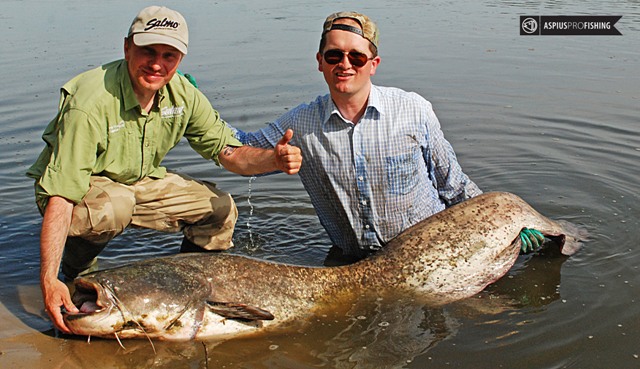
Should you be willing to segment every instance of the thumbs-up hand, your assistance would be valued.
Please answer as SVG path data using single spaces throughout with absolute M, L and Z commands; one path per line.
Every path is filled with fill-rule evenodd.
M 293 138 L 293 130 L 288 129 L 277 144 L 274 149 L 276 167 L 281 171 L 288 174 L 297 174 L 300 168 L 302 160 L 301 151 L 298 147 L 289 145 L 289 141 Z

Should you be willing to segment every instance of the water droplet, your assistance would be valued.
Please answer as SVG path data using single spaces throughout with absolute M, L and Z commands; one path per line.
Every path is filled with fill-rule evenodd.
M 249 249 L 253 251 L 257 251 L 257 247 L 254 244 L 253 236 L 251 228 L 250 221 L 252 218 L 254 211 L 254 207 L 251 202 L 252 190 L 252 183 L 256 180 L 256 176 L 249 177 L 248 189 L 247 202 L 250 208 L 248 219 L 246 224 L 248 232 L 249 238 Z

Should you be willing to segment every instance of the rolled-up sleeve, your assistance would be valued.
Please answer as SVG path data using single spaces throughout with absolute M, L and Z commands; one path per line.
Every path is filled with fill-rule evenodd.
M 51 156 L 48 164 L 45 168 L 40 179 L 37 184 L 41 189 L 39 196 L 60 196 L 76 203 L 80 202 L 89 189 L 89 180 L 96 161 L 96 153 L 100 135 L 90 122 L 86 113 L 76 109 L 70 109 L 61 113 L 57 132 L 51 132 L 55 138 L 50 142 Z
M 197 91 L 194 103 L 193 110 L 185 135 L 191 147 L 203 157 L 208 160 L 212 160 L 219 166 L 218 154 L 227 146 L 240 146 L 244 145 L 234 136 L 234 130 L 225 123 L 221 118 L 218 112 L 211 105 L 204 95 Z
M 451 145 L 444 136 L 439 121 L 432 108 L 430 103 L 427 102 L 424 113 L 427 127 L 428 150 L 424 150 L 424 158 L 431 172 L 432 179 L 440 197 L 448 207 L 483 193 L 478 186 L 464 173 L 458 161 L 455 153 Z

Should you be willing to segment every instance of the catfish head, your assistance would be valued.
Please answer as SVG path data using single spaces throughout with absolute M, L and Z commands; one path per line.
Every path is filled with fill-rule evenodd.
M 75 291 L 72 300 L 81 312 L 74 314 L 64 314 L 65 322 L 73 334 L 109 338 L 152 338 L 176 340 L 191 340 L 203 335 L 212 336 L 221 336 L 260 326 L 259 321 L 274 319 L 269 312 L 238 302 L 222 301 L 215 297 L 213 279 L 207 278 L 202 269 L 201 261 L 192 257 L 172 256 L 174 257 L 152 259 L 117 268 L 99 271 L 78 278 L 74 281 Z
M 192 338 L 202 320 L 205 303 L 210 292 L 210 286 L 199 274 L 180 264 L 162 263 L 146 264 L 142 262 L 133 267 L 108 269 L 77 278 L 74 282 L 75 290 L 72 300 L 81 312 L 77 314 L 65 314 L 64 318 L 67 325 L 74 334 L 114 338 L 116 334 L 119 338 L 141 337 L 161 337 L 168 335 Z
M 72 297 L 72 301 L 80 311 L 78 314 L 72 314 L 64 313 L 64 321 L 74 334 L 85 335 L 106 336 L 113 335 L 122 330 L 126 319 L 122 308 L 118 303 L 117 297 L 113 294 L 113 288 L 107 284 L 101 283 L 92 278 L 79 278 L 74 281 L 75 291 Z

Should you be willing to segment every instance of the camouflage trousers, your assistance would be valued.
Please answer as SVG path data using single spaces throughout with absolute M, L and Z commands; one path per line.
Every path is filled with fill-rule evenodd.
M 126 185 L 115 182 L 105 177 L 93 176 L 90 181 L 90 189 L 81 202 L 74 207 L 71 223 L 62 263 L 62 272 L 71 279 L 80 273 L 93 270 L 96 262 L 96 257 L 112 239 L 123 232 L 128 225 L 168 232 L 183 232 L 185 239 L 206 250 L 224 250 L 233 246 L 232 237 L 238 213 L 235 203 L 229 194 L 216 188 L 215 184 L 197 180 L 181 174 L 167 173 L 164 179 L 145 178 L 133 185 Z

